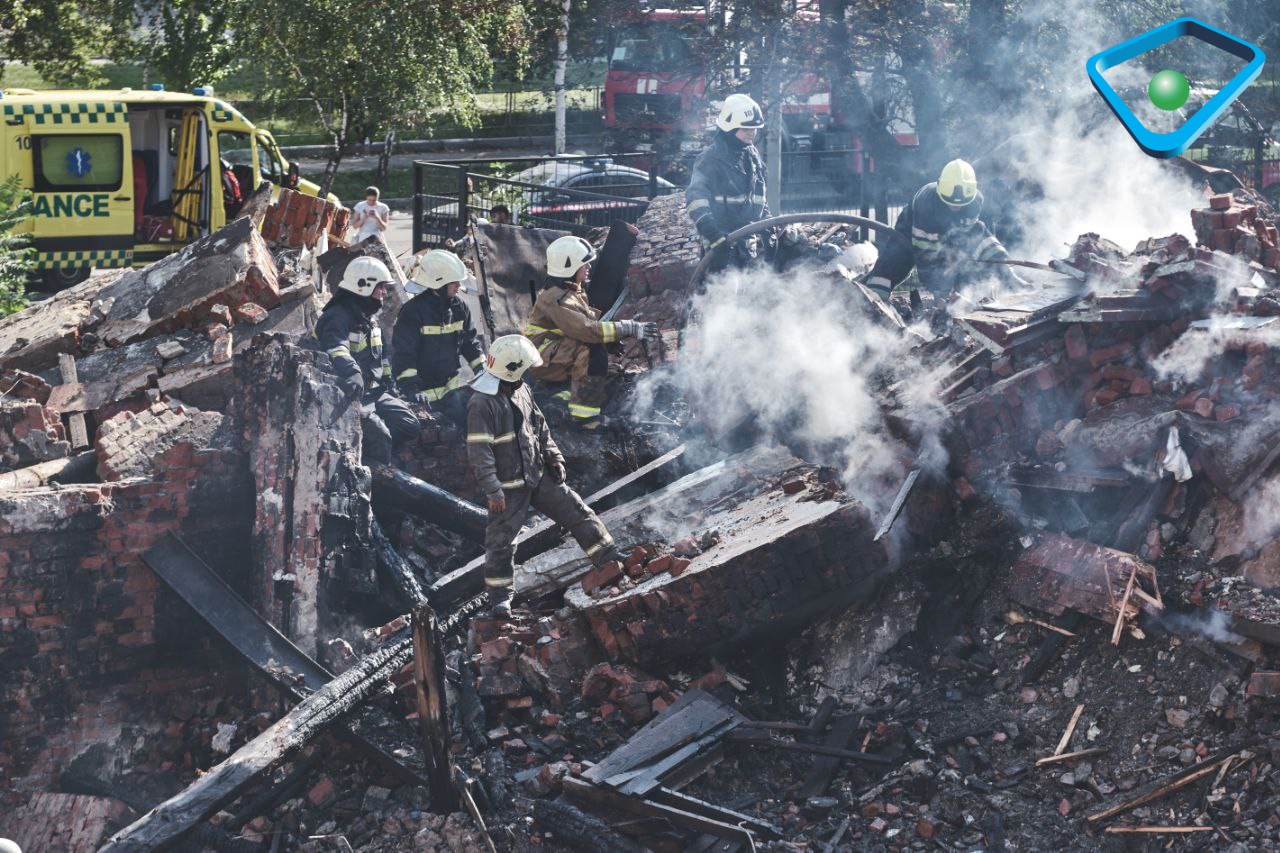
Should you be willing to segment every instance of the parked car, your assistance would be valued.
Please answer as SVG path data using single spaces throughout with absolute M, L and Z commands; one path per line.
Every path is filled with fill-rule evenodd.
M 569 162 L 550 160 L 516 174 L 510 179 L 522 185 L 543 185 L 546 189 L 524 186 L 519 189 L 520 198 L 512 208 L 518 224 L 561 229 L 566 226 L 603 227 L 618 219 L 634 223 L 645 210 L 651 196 L 671 194 L 679 188 L 662 177 L 651 178 L 648 172 L 614 163 L 609 157 L 594 160 Z

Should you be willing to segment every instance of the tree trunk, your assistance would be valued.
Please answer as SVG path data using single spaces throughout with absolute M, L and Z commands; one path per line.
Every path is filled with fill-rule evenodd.
M 347 100 L 344 93 L 341 102 L 341 110 L 336 126 L 331 126 L 329 130 L 333 143 L 333 147 L 329 155 L 321 181 L 318 195 L 323 198 L 330 192 L 348 143 L 350 130 L 350 115 L 347 105 Z
M 395 142 L 396 134 L 394 129 L 388 129 L 385 135 L 382 149 L 379 155 L 375 176 L 374 184 L 381 187 L 387 182 L 389 171 L 391 153 Z
M 557 49 L 554 70 L 555 112 L 555 132 L 554 153 L 559 156 L 566 152 L 566 84 L 565 80 L 568 58 L 568 39 L 570 23 L 571 0 L 562 0 L 561 7 L 562 11 L 561 24 L 557 34 Z

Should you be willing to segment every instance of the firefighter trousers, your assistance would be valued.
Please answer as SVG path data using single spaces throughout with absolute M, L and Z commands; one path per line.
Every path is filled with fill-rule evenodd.
M 568 409 L 573 419 L 584 420 L 599 417 L 605 401 L 608 370 L 608 354 L 604 344 L 589 344 L 568 338 L 560 338 L 549 345 L 541 352 L 544 362 L 542 366 L 530 369 L 529 373 L 536 379 L 546 382 L 571 381 L 571 388 Z
M 488 589 L 511 587 L 513 583 L 515 547 L 514 540 L 524 524 L 530 507 L 542 512 L 559 525 L 567 529 L 595 566 L 603 563 L 612 551 L 613 539 L 599 518 L 567 484 L 554 482 L 551 476 L 545 475 L 535 489 L 522 488 L 504 491 L 506 507 L 502 513 L 490 514 L 485 534 L 485 584 Z
M 362 442 L 362 458 L 366 463 L 390 463 L 393 446 L 417 437 L 421 430 L 421 424 L 407 403 L 387 392 L 382 392 L 376 400 L 365 402 L 361 408 Z

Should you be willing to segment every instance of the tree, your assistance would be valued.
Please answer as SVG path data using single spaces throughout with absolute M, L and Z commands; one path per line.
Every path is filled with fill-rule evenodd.
M 186 90 L 197 84 L 213 84 L 224 78 L 235 66 L 235 53 L 229 39 L 228 27 L 231 5 L 221 0 L 160 0 L 141 7 L 142 28 L 140 41 L 149 66 L 159 80 L 172 88 Z
M 6 62 L 22 62 L 30 65 L 50 83 L 67 87 L 100 85 L 105 78 L 91 60 L 111 53 L 121 42 L 129 28 L 133 7 L 125 0 L 106 0 L 96 3 L 73 0 L 10 0 L 0 4 L 0 73 Z
M 476 119 L 473 91 L 492 77 L 493 54 L 521 56 L 529 36 L 522 5 L 501 0 L 412 0 L 408 2 L 332 0 L 232 0 L 234 20 L 253 23 L 236 31 L 240 54 L 266 70 L 262 95 L 279 100 L 299 99 L 309 103 L 333 143 L 323 182 L 326 190 L 352 141 L 396 127 L 429 126 L 440 114 L 450 114 L 468 124 Z
M 563 156 L 566 146 L 566 70 L 568 62 L 569 48 L 570 21 L 572 9 L 572 0 L 562 0 L 560 24 L 556 33 L 557 46 L 554 67 L 555 114 L 554 135 L 554 154 Z
M 0 316 L 6 316 L 26 308 L 25 286 L 32 272 L 30 240 L 26 234 L 14 234 L 14 229 L 30 215 L 29 192 L 20 189 L 19 177 L 15 175 L 0 184 Z

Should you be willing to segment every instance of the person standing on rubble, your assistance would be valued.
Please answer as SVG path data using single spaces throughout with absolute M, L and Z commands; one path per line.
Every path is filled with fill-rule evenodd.
M 758 130 L 764 126 L 763 113 L 758 104 L 747 95 L 733 94 L 726 98 L 716 122 L 718 130 L 712 143 L 695 161 L 686 195 L 686 212 L 702 240 L 704 252 L 718 252 L 709 269 L 715 272 L 731 265 L 745 266 L 757 257 L 759 241 L 755 236 L 726 247 L 727 234 L 770 216 L 766 201 L 765 167 L 754 142 Z
M 531 376 L 542 381 L 571 381 L 568 408 L 572 422 L 581 429 L 594 430 L 601 426 L 608 370 L 608 354 L 605 346 L 626 337 L 653 339 L 659 334 L 656 324 L 631 320 L 603 321 L 599 310 L 591 306 L 583 288 L 596 255 L 592 245 L 578 236 L 564 236 L 551 243 L 546 252 L 548 280 L 536 300 L 525 331 L 540 353 L 539 364 L 532 369 Z
M 474 391 L 467 408 L 467 454 L 478 484 L 487 499 L 489 516 L 485 536 L 484 579 L 493 616 L 500 618 L 510 617 L 513 594 L 514 541 L 532 506 L 569 531 L 595 566 L 619 557 L 614 540 L 598 517 L 566 483 L 565 459 L 551 435 L 545 418 L 522 379 L 526 371 L 544 364 L 534 343 L 522 335 L 507 335 L 493 341 L 486 359 L 486 367 L 471 384 Z
M 937 180 L 921 187 L 899 215 L 894 227 L 907 240 L 889 239 L 878 241 L 879 256 L 865 283 L 887 301 L 892 290 L 906 278 L 914 267 L 923 288 L 939 296 L 946 295 L 979 278 L 995 275 L 1011 285 L 1020 286 L 1026 283 L 1007 266 L 987 262 L 1008 259 L 1008 252 L 981 218 L 984 200 L 973 168 L 967 161 L 956 159 L 946 164 Z
M 394 326 L 392 365 L 398 388 L 405 398 L 426 404 L 460 426 L 465 422 L 466 406 L 460 363 L 464 361 L 477 371 L 483 363 L 483 351 L 468 308 L 457 296 L 467 276 L 467 270 L 461 259 L 450 251 L 434 249 L 415 259 L 404 288 L 411 298 L 401 309 Z
M 409 406 L 397 396 L 389 365 L 383 357 L 381 329 L 375 319 L 393 279 L 387 266 L 375 257 L 357 257 L 350 261 L 343 272 L 337 291 L 321 313 L 314 331 L 319 347 L 329 355 L 344 395 L 343 412 L 352 401 L 360 400 L 363 441 L 363 458 L 365 462 L 390 463 L 393 445 L 415 438 L 421 430 L 421 424 Z

